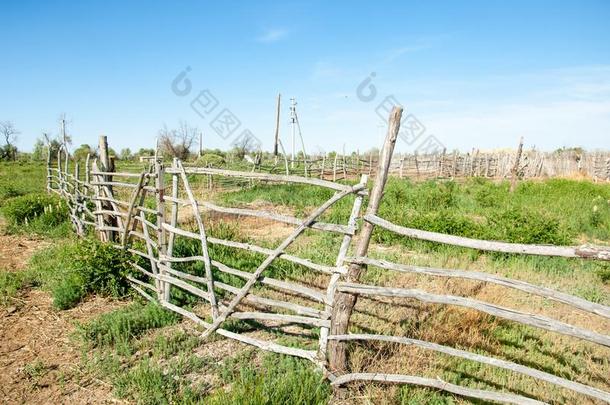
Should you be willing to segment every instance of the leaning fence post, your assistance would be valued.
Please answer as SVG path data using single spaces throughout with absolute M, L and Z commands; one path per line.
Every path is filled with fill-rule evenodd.
M 332 275 L 327 288 L 326 297 L 326 303 L 324 313 L 325 319 L 329 319 L 332 313 L 333 303 L 336 293 L 336 285 L 342 274 L 336 271 Z M 338 268 L 343 267 L 353 236 L 351 234 L 344 234 L 341 245 L 334 265 Z M 350 216 L 347 225 L 355 229 L 363 201 L 364 195 L 358 193 L 355 197 Z M 320 329 L 319 346 L 319 355 L 326 364 L 326 357 L 329 331 L 329 327 L 323 327 Z M 359 184 L 365 187 L 368 181 L 368 174 L 362 174 Z
M 403 110 L 402 107 L 394 107 L 389 117 L 388 132 L 382 149 L 378 168 L 366 213 L 374 216 L 378 210 L 387 178 L 398 133 Z M 352 311 L 356 302 L 356 296 L 352 294 L 337 292 L 331 314 L 331 335 L 341 335 L 347 332 Z M 328 346 L 329 367 L 333 372 L 345 370 L 347 366 L 345 345 L 342 341 L 330 340 Z M 356 251 L 356 256 L 366 256 L 368 249 L 373 229 L 373 224 L 364 221 Z M 345 278 L 347 282 L 357 282 L 361 273 L 367 266 L 360 264 L 351 264 Z

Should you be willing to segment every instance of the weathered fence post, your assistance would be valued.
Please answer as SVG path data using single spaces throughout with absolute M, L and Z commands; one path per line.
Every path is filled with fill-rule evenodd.
M 165 256 L 167 252 L 166 231 L 163 225 L 165 222 L 165 206 L 164 197 L 165 185 L 164 181 L 165 169 L 160 158 L 155 160 L 155 183 L 156 205 L 156 217 L 158 252 L 159 256 Z M 163 280 L 160 284 L 160 291 L 162 295 L 161 299 L 165 301 L 169 300 L 169 295 L 170 291 L 169 284 Z M 160 265 L 159 270 L 160 275 L 164 273 Z
M 333 182 L 336 181 L 337 162 L 338 158 L 338 154 L 336 152 L 335 154 L 333 166 Z
M 517 182 L 518 173 L 523 146 L 523 136 L 522 138 L 521 136 L 519 145 L 516 153 L 515 162 L 511 170 L 511 181 L 510 190 L 511 194 L 515 190 Z
M 333 305 L 333 301 L 336 295 L 336 284 L 341 277 L 341 273 L 334 273 L 331 277 L 327 288 L 326 297 L 326 302 L 324 315 L 326 320 L 331 317 Z M 353 237 L 353 235 L 346 234 L 343 237 L 341 245 L 334 266 L 339 267 L 343 266 Z M 356 194 L 355 198 L 347 225 L 355 228 L 358 217 L 362 206 L 363 198 L 363 194 Z M 327 327 L 320 328 L 319 349 L 318 355 L 326 364 L 326 351 L 328 343 L 328 337 L 330 329 Z M 362 174 L 359 184 L 365 187 L 368 181 L 368 174 Z
M 441 154 L 438 168 L 438 172 L 437 177 L 442 177 L 443 175 L 444 163 L 446 151 L 446 148 L 443 148 L 442 154 Z
M 103 172 L 110 172 L 114 169 L 111 164 L 108 148 L 107 136 L 101 135 L 99 137 L 99 170 Z M 116 218 L 107 214 L 103 214 L 103 226 L 109 226 L 116 227 L 117 222 Z M 112 185 L 108 184 L 100 186 L 99 190 L 101 191 L 106 190 L 106 198 L 113 198 L 113 190 Z M 114 241 L 116 237 L 116 233 L 111 230 L 106 230 L 106 241 Z M 103 210 L 112 210 L 112 204 L 108 201 L 102 201 L 101 205 Z M 103 182 L 112 182 L 112 177 L 108 175 L 104 175 L 99 179 Z
M 51 159 L 51 146 L 52 145 L 48 144 L 47 153 L 47 161 L 46 165 L 47 173 L 47 193 L 50 194 L 51 192 L 52 184 L 52 180 Z
M 378 168 L 366 213 L 374 216 L 378 210 L 387 178 L 402 116 L 403 107 L 394 107 L 389 117 L 388 132 L 382 149 Z M 352 311 L 356 302 L 356 295 L 345 293 L 337 292 L 335 298 L 331 316 L 331 326 L 330 331 L 331 335 L 341 335 L 347 332 Z M 330 340 L 328 346 L 329 369 L 333 372 L 345 370 L 347 366 L 345 345 L 342 341 Z M 356 256 L 366 256 L 368 249 L 373 229 L 373 224 L 364 221 L 356 251 Z M 351 264 L 345 277 L 347 282 L 354 282 L 358 281 L 360 274 L 366 266 L 362 264 Z
M 322 158 L 322 163 L 320 175 L 320 179 L 322 179 L 324 178 L 325 164 L 326 154 L 324 154 Z

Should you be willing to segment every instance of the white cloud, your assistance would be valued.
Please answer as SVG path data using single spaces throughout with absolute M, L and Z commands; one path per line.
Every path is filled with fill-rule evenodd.
M 266 43 L 270 43 L 279 41 L 283 39 L 288 35 L 288 31 L 284 29 L 278 28 L 268 29 L 256 38 L 256 42 Z

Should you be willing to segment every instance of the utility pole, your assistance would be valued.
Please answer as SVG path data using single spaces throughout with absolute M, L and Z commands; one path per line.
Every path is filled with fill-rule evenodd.
M 296 135 L 296 102 L 295 98 L 291 98 L 290 115 L 291 128 L 292 140 L 292 147 L 291 166 L 294 170 L 295 165 Z
M 278 150 L 279 136 L 280 112 L 281 98 L 281 94 L 278 93 L 277 99 L 276 118 L 275 134 L 274 147 L 274 152 L 273 152 L 276 159 L 276 165 L 277 163 Z
M 203 153 L 202 143 L 203 139 L 203 133 L 204 132 L 200 131 L 199 136 L 199 152 L 198 156 L 201 157 L 202 157 Z
M 67 151 L 67 138 L 65 124 L 65 117 L 62 117 L 61 120 L 61 128 L 63 143 Z

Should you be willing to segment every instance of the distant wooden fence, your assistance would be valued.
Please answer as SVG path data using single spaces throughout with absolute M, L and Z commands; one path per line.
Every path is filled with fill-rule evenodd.
M 512 178 L 517 158 L 517 151 L 483 152 L 474 150 L 470 153 L 461 153 L 457 152 L 447 153 L 443 151 L 432 154 L 402 153 L 394 155 L 389 170 L 390 174 L 401 178 L 422 179 L 449 178 L 467 178 L 476 177 L 494 179 L 503 179 Z M 610 181 L 610 152 L 583 152 L 567 151 L 551 153 L 525 149 L 520 156 L 516 168 L 516 176 L 520 179 L 531 179 L 585 177 L 598 181 Z M 332 154 L 321 156 L 313 156 L 305 162 L 299 162 L 298 168 L 304 176 L 321 178 L 335 181 L 357 178 L 364 173 L 372 177 L 376 174 L 379 160 L 379 154 L 363 154 L 355 153 L 351 155 Z M 254 170 L 266 172 L 282 172 L 285 166 L 264 164 L 256 166 Z
M 108 157 L 106 139 L 101 137 L 99 160 L 86 163 L 82 174 L 77 163 L 69 173 L 68 156 L 64 148 L 59 151 L 55 168 L 48 159 L 48 190 L 63 196 L 70 208 L 70 217 L 78 234 L 93 231 L 102 239 L 134 255 L 133 266 L 137 275 L 128 277 L 134 289 L 146 298 L 188 318 L 204 328 L 203 337 L 215 333 L 266 350 L 308 359 L 321 368 L 334 386 L 360 381 L 402 383 L 429 387 L 476 399 L 519 404 L 539 404 L 538 400 L 507 392 L 479 390 L 413 375 L 349 372 L 347 364 L 347 341 L 374 341 L 413 346 L 497 367 L 537 379 L 601 401 L 610 402 L 609 392 L 521 364 L 404 336 L 349 333 L 350 318 L 358 296 L 395 297 L 430 303 L 464 307 L 500 318 L 604 346 L 610 348 L 610 336 L 561 322 L 545 316 L 523 312 L 466 297 L 430 293 L 420 290 L 361 283 L 360 276 L 371 266 L 396 272 L 481 281 L 551 299 L 603 318 L 610 319 L 610 307 L 591 302 L 553 289 L 482 272 L 414 266 L 368 257 L 370 238 L 376 226 L 407 237 L 487 251 L 580 258 L 584 260 L 610 260 L 610 248 L 597 246 L 564 247 L 515 244 L 471 239 L 407 228 L 389 222 L 377 215 L 386 181 L 393 165 L 392 155 L 398 132 L 402 109 L 397 108 L 391 113 L 388 134 L 380 154 L 371 192 L 367 192 L 367 172 L 354 187 L 317 178 L 185 166 L 176 158 L 168 168 L 159 160 L 137 173 L 120 173 L 113 171 L 113 161 Z M 293 183 L 332 190 L 333 195 L 303 218 L 262 210 L 220 206 L 198 198 L 190 183 L 201 177 L 236 178 L 248 182 Z M 269 247 L 242 241 L 216 238 L 208 234 L 209 226 L 204 211 L 245 218 L 253 217 L 290 225 L 295 227 L 277 246 Z M 289 248 L 307 230 L 340 234 L 342 242 L 335 255 L 335 263 L 319 263 L 289 252 Z M 288 346 L 277 339 L 285 331 L 274 328 L 274 334 L 260 335 L 230 330 L 226 322 L 228 318 L 255 321 L 260 325 L 261 333 L 280 324 L 300 325 L 305 328 L 318 330 L 317 348 Z M 292 263 L 312 272 L 312 277 L 324 284 L 324 288 L 288 279 L 270 277 L 269 268 L 278 260 Z M 256 268 L 235 268 L 211 258 L 210 249 L 219 247 L 257 254 Z M 345 223 L 322 222 L 320 217 L 339 201 L 352 197 L 350 216 Z M 186 308 L 175 304 L 173 299 L 177 290 L 199 298 L 207 310 L 203 311 L 201 306 Z M 176 252 L 177 237 L 197 242 L 197 253 L 182 257 Z M 197 274 L 180 267 L 186 263 L 202 263 L 203 269 Z M 194 226 L 189 227 L 179 214 L 185 208 Z M 365 215 L 360 215 L 363 199 L 370 195 Z M 363 218 L 362 229 L 357 229 L 358 218 Z M 352 240 L 357 233 L 357 242 L 352 249 Z

